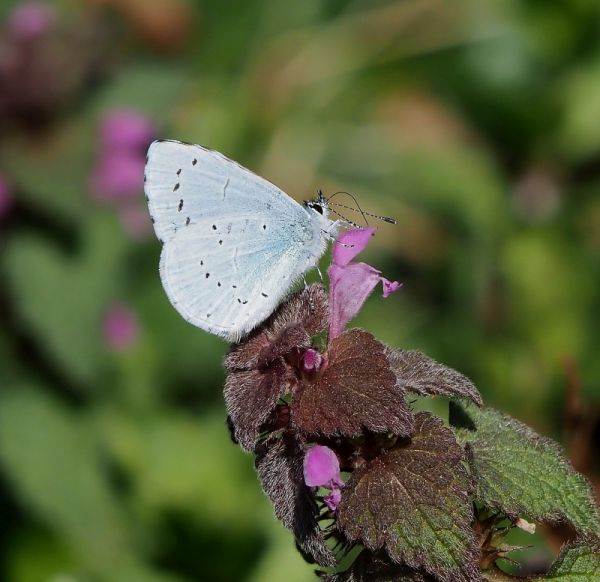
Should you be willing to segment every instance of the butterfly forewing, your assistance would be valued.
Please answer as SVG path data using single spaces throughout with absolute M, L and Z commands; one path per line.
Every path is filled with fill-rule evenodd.
M 219 153 L 197 145 L 165 140 L 154 142 L 149 148 L 145 174 L 145 191 L 156 234 L 160 240 L 166 241 L 173 237 L 178 230 L 208 217 L 232 216 L 241 214 L 262 215 L 274 219 L 287 217 L 288 221 L 306 220 L 306 213 L 302 207 L 277 187 Z
M 192 227 L 184 229 L 164 245 L 161 257 L 161 277 L 166 291 L 172 303 L 186 320 L 213 333 L 235 340 L 270 315 L 298 274 L 294 267 L 301 259 L 295 249 L 303 249 L 301 244 L 286 244 L 294 229 L 289 225 L 270 223 L 266 230 L 262 228 L 262 223 L 255 218 L 231 219 L 213 229 L 213 219 L 200 221 Z M 296 231 L 296 236 L 302 236 L 302 231 Z

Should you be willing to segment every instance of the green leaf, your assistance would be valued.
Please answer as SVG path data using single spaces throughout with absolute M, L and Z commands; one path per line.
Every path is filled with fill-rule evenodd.
M 486 506 L 514 518 L 521 516 L 531 521 L 544 521 L 555 523 L 567 520 L 578 530 L 584 532 L 600 532 L 600 516 L 590 486 L 583 476 L 575 472 L 556 443 L 537 434 L 521 422 L 489 408 L 479 409 L 471 405 L 464 405 L 463 410 L 457 403 L 451 403 L 451 424 L 465 426 L 465 414 L 476 429 L 458 428 L 457 433 L 459 440 L 468 446 L 473 473 L 476 479 L 478 500 Z M 462 422 L 457 422 L 457 408 L 463 416 Z
M 78 419 L 56 401 L 45 396 L 41 390 L 22 385 L 9 389 L 4 389 L 0 395 L 0 463 L 5 474 L 27 509 L 60 535 L 75 551 L 82 563 L 95 572 L 102 572 L 128 560 L 132 540 L 102 468 L 89 427 Z
M 548 581 L 559 580 L 562 582 L 597 582 L 600 578 L 600 542 L 597 538 L 588 540 L 582 540 L 575 544 L 564 548 L 551 567 L 547 576 L 542 579 Z
M 470 480 L 464 465 L 464 454 L 450 430 L 443 426 L 441 419 L 425 412 L 415 416 L 415 431 L 409 442 L 402 443 L 376 458 L 363 468 L 356 470 L 342 491 L 342 500 L 338 508 L 337 525 L 349 540 L 360 542 L 372 551 L 384 548 L 393 560 L 414 569 L 422 569 L 443 581 L 451 582 L 474 582 L 479 580 L 478 553 L 471 525 L 473 514 L 470 492 L 471 488 Z
M 98 113 L 117 108 L 131 108 L 151 116 L 164 120 L 169 111 L 175 108 L 185 97 L 186 89 L 189 85 L 187 72 L 182 68 L 171 63 L 136 63 L 121 69 L 103 91 L 99 93 L 92 108 Z
M 99 214 L 84 232 L 85 239 L 80 253 L 74 256 L 68 256 L 37 235 L 23 234 L 14 237 L 6 249 L 3 264 L 12 300 L 19 316 L 30 330 L 37 335 L 44 350 L 78 381 L 88 383 L 94 379 L 102 340 L 100 321 L 102 312 L 114 298 L 125 240 L 115 224 Z
M 94 157 L 94 127 L 87 119 L 75 118 L 54 128 L 46 134 L 33 136 L 22 133 L 0 144 L 0 165 L 8 170 L 11 180 L 20 196 L 33 205 L 42 209 L 45 213 L 56 214 L 71 222 L 80 221 L 93 206 L 88 190 L 88 181 Z

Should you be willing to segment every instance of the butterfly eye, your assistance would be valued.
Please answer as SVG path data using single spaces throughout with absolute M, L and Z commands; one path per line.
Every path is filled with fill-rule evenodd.
M 323 214 L 323 209 L 321 205 L 319 204 L 314 204 L 310 206 L 314 209 L 314 210 L 320 214 Z

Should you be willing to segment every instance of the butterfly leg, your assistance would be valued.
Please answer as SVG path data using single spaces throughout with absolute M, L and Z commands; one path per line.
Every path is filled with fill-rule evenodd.
M 322 273 L 318 265 L 317 267 L 316 265 L 316 269 L 318 273 L 321 280 L 322 283 L 324 280 Z

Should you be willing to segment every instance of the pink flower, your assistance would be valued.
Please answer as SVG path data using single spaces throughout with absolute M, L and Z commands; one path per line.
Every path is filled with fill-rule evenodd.
M 301 362 L 301 366 L 303 371 L 308 373 L 315 372 L 319 371 L 323 363 L 323 358 L 321 353 L 314 349 L 310 348 L 306 349 L 302 355 Z
M 137 339 L 139 331 L 138 321 L 135 313 L 128 306 L 121 304 L 114 304 L 108 310 L 105 315 L 103 325 L 103 330 L 105 342 L 109 348 L 115 351 L 122 351 L 132 346 Z
M 17 5 L 10 14 L 7 21 L 7 27 L 12 36 L 19 40 L 27 41 L 32 40 L 42 35 L 52 27 L 56 19 L 56 14 L 54 8 L 45 2 L 30 1 Z
M 145 159 L 141 154 L 132 152 L 114 151 L 104 155 L 99 159 L 94 168 L 90 180 L 90 187 L 96 198 L 102 201 L 117 203 L 138 197 L 143 187 L 143 182 Z
M 341 485 L 340 470 L 339 462 L 337 456 L 334 451 L 325 446 L 316 445 L 306 452 L 304 463 L 304 478 L 306 483 L 309 487 L 330 486 L 334 483 Z
M 341 478 L 339 462 L 336 453 L 326 446 L 317 445 L 308 450 L 304 459 L 304 479 L 307 486 L 312 487 L 324 487 L 331 490 L 330 494 L 323 499 L 330 510 L 334 511 L 341 500 L 341 489 L 344 484 Z
M 348 231 L 342 234 L 337 240 L 333 247 L 332 256 L 332 263 L 328 270 L 330 281 L 329 306 L 330 311 L 329 330 L 329 342 L 341 334 L 347 324 L 358 312 L 367 298 L 380 281 L 383 286 L 383 296 L 387 297 L 402 285 L 395 281 L 390 281 L 381 276 L 381 272 L 365 263 L 352 262 L 352 259 L 364 249 L 375 232 L 375 228 L 362 228 Z
M 13 205 L 14 201 L 11 189 L 8 183 L 0 173 L 0 219 L 4 218 L 10 211 Z
M 102 120 L 99 128 L 100 144 L 105 154 L 113 154 L 116 150 L 131 154 L 135 152 L 142 154 L 154 138 L 156 133 L 155 124 L 147 117 L 136 110 L 114 110 L 107 113 Z

